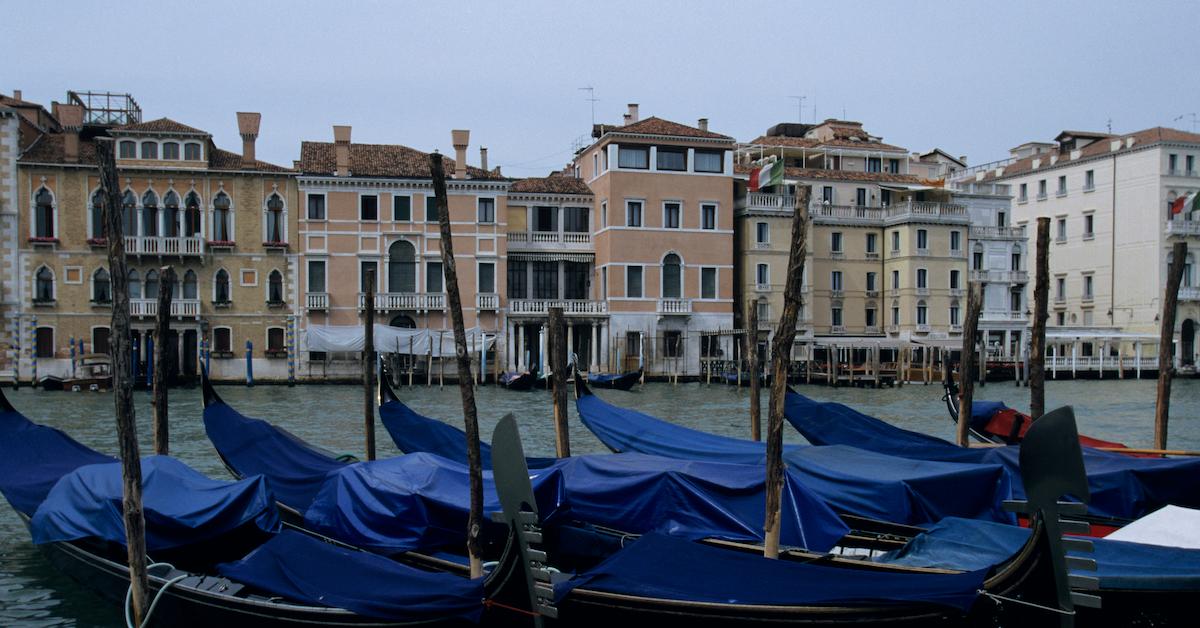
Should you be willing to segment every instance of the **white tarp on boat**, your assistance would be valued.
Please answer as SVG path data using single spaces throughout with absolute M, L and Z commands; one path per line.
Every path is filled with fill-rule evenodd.
M 1132 522 L 1108 535 L 1107 539 L 1170 547 L 1193 549 L 1200 549 L 1200 510 L 1168 505 L 1156 511 Z
M 373 327 L 375 351 L 382 353 L 398 353 L 425 356 L 431 353 L 433 357 L 452 357 L 454 353 L 454 340 L 452 331 L 400 328 L 377 324 Z M 358 352 L 364 349 L 364 329 L 360 326 L 332 326 L 310 325 L 307 330 L 307 347 L 309 351 L 342 352 Z M 493 347 L 496 337 L 494 333 L 483 334 L 478 326 L 466 330 L 467 348 L 470 353 L 477 353 L 480 349 L 480 341 L 486 342 L 485 347 L 489 349 Z

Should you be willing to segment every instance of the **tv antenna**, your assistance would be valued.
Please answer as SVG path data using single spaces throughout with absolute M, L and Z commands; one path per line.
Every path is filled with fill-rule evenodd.
M 1197 124 L 1197 113 L 1186 113 L 1178 116 L 1172 121 L 1177 122 L 1185 118 L 1191 118 L 1191 129 L 1194 134 L 1196 132 Z
M 806 96 L 802 95 L 797 96 L 793 95 L 788 97 L 797 101 L 798 109 L 798 122 L 803 122 L 803 104 L 805 99 L 806 101 Z
M 594 87 L 590 86 L 582 87 L 577 90 L 588 92 L 588 96 L 585 100 L 589 102 L 591 107 L 591 122 L 594 127 L 595 123 L 595 103 L 600 99 L 594 98 Z

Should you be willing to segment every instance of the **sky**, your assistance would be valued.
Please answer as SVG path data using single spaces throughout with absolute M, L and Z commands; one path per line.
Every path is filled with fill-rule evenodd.
M 1200 22 L 1200 2 L 1141 1 L 844 2 L 572 1 L 470 2 L 172 2 L 54 2 L 52 11 L 40 3 L 0 0 L 0 91 L 48 105 L 71 89 L 129 92 L 140 102 L 145 120 L 166 117 L 209 131 L 221 148 L 240 151 L 235 111 L 263 113 L 257 158 L 290 167 L 303 140 L 332 141 L 332 124 L 351 124 L 356 143 L 394 143 L 451 154 L 450 129 L 471 129 L 470 163 L 477 164 L 480 145 L 489 148 L 489 164 L 511 177 L 542 176 L 566 164 L 594 121 L 619 123 L 628 103 L 640 103 L 640 112 L 692 125 L 707 116 L 711 129 L 748 142 L 777 122 L 847 117 L 888 142 L 921 152 L 937 147 L 977 164 L 1007 157 L 1009 148 L 1030 140 L 1051 140 L 1063 129 L 1128 132 L 1159 125 L 1199 131 L 1200 85 L 1192 26 Z

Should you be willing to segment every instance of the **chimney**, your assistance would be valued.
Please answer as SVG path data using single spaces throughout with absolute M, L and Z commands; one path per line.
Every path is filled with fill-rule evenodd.
M 708 118 L 700 118 L 698 121 L 698 128 L 703 131 L 708 131 Z
M 243 164 L 249 164 L 256 161 L 255 150 L 255 143 L 259 133 L 261 118 L 261 113 L 253 112 L 236 112 L 239 132 L 243 141 L 242 160 Z
M 637 103 L 628 103 L 628 115 L 631 122 L 638 122 L 638 114 L 639 116 L 638 107 L 639 107 Z
M 454 174 L 454 178 L 459 179 L 467 179 L 466 150 L 469 144 L 469 130 L 452 130 L 452 143 L 455 150 L 456 167 Z
M 958 160 L 965 164 L 968 163 L 968 157 L 965 155 L 960 155 Z
M 627 125 L 631 124 L 632 120 L 632 116 L 628 113 L 627 113 L 623 115 L 623 125 Z
M 351 126 L 347 125 L 333 125 L 334 134 L 336 165 L 335 176 L 350 176 L 350 156 Z
M 489 170 L 488 169 L 488 149 L 485 147 L 480 147 L 480 168 L 485 171 Z
M 13 99 L 16 100 L 22 100 L 22 91 L 14 88 L 13 93 Z
M 80 132 L 82 128 L 84 111 L 82 105 L 70 104 L 56 104 L 56 116 L 63 129 L 64 137 L 64 160 L 68 163 L 79 163 L 79 148 Z

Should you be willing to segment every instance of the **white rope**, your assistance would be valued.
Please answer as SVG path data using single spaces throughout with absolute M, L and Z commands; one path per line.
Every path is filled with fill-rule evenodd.
M 124 608 L 126 624 L 127 628 L 146 628 L 149 624 L 152 614 L 163 595 L 169 587 L 189 576 L 190 575 L 185 573 L 166 581 L 156 594 L 146 611 L 141 624 L 135 627 L 132 616 L 132 581 L 127 591 Z M 168 563 L 152 563 L 147 566 L 147 572 L 156 567 L 166 567 L 173 570 L 174 566 Z
M 1075 611 L 1068 611 L 1026 601 L 1014 598 L 1003 596 L 983 590 L 979 590 L 978 593 L 990 598 L 998 603 L 1003 602 L 1009 602 L 1047 611 L 1069 616 L 1075 616 Z

